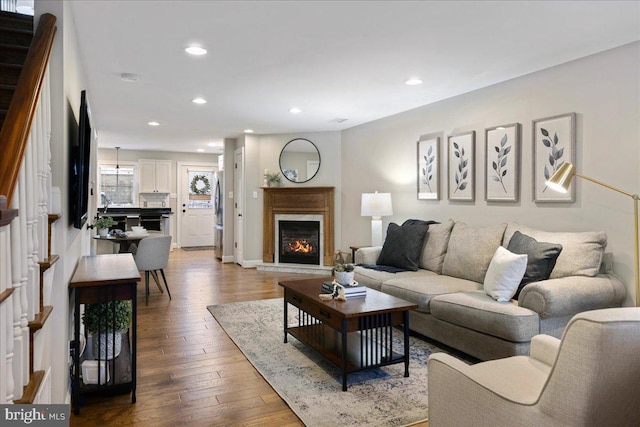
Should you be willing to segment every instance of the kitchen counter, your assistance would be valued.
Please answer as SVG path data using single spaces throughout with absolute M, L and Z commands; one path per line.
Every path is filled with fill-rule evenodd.
M 133 215 L 137 216 L 142 215 L 146 216 L 149 215 L 162 215 L 162 216 L 174 214 L 169 207 L 160 208 L 128 207 L 108 207 L 106 213 L 104 213 L 102 208 L 98 208 L 98 216 L 111 216 L 124 215 L 128 216 Z
M 157 208 L 153 207 L 144 208 L 138 207 L 107 207 L 107 213 L 103 212 L 104 208 L 98 208 L 97 217 L 111 217 L 115 220 L 117 224 L 114 228 L 118 228 L 124 231 L 130 230 L 132 226 L 141 225 L 150 230 L 160 231 L 167 235 L 170 235 L 170 217 L 174 214 L 169 207 L 161 207 Z

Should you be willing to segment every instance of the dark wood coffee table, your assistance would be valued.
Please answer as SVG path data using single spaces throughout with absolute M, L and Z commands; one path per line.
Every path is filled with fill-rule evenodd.
M 332 281 L 332 277 L 320 277 L 310 279 L 283 281 L 278 282 L 284 289 L 284 342 L 287 343 L 289 334 L 318 352 L 331 362 L 342 369 L 342 390 L 347 391 L 347 374 L 397 363 L 405 363 L 405 377 L 409 377 L 409 310 L 415 309 L 418 305 L 368 288 L 366 297 L 354 297 L 342 302 L 333 300 L 327 301 L 320 300 L 322 281 Z M 404 355 L 392 351 L 392 340 L 395 326 L 403 325 L 404 345 Z M 289 303 L 298 309 L 298 325 L 289 327 L 288 322 L 288 313 Z

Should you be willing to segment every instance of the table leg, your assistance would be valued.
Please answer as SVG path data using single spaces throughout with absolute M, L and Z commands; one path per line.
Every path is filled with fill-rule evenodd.
M 284 317 L 283 321 L 284 327 L 284 343 L 288 342 L 287 336 L 288 322 L 288 303 L 286 299 L 287 298 L 283 298 L 284 302 Z
M 74 296 L 74 352 L 73 359 L 74 361 L 72 383 L 72 391 L 73 395 L 72 397 L 74 413 L 75 415 L 79 415 L 80 385 L 80 300 L 79 289 L 73 290 Z
M 131 285 L 132 299 L 132 327 L 131 325 L 132 333 L 132 362 L 131 360 L 132 368 L 132 391 L 131 402 L 136 404 L 137 364 L 137 292 L 137 281 Z
M 119 251 L 119 253 L 128 253 L 130 250 L 130 246 L 131 242 L 126 240 L 122 240 L 118 242 L 120 246 Z
M 347 332 L 347 322 L 345 318 L 342 321 L 342 391 L 347 391 Z
M 404 376 L 409 378 L 409 347 L 410 349 L 409 342 L 409 312 L 404 310 L 404 356 L 405 372 Z

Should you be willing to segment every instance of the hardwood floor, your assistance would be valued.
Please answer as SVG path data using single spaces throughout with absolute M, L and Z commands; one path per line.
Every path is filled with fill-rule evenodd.
M 168 267 L 165 271 L 173 299 L 170 301 L 166 293 L 161 294 L 153 282 L 150 286 L 149 306 L 144 306 L 144 283 L 138 285 L 138 347 L 137 404 L 130 404 L 130 394 L 105 397 L 88 396 L 78 416 L 71 415 L 71 426 L 114 426 L 118 425 L 159 426 L 190 425 L 197 426 L 300 426 L 304 425 L 247 360 L 206 309 L 207 305 L 282 297 L 282 289 L 277 283 L 279 279 L 309 277 L 300 274 L 274 273 L 241 268 L 235 264 L 223 264 L 213 256 L 213 251 L 184 251 L 179 249 L 172 251 Z

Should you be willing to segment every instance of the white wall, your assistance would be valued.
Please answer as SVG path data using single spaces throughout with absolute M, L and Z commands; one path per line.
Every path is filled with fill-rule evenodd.
M 120 149 L 117 157 L 118 161 L 136 162 L 140 159 L 163 160 L 169 160 L 172 162 L 171 167 L 171 193 L 177 193 L 177 162 L 187 162 L 208 163 L 217 164 L 218 160 L 218 154 L 206 153 L 193 153 L 183 152 L 161 151 L 129 150 Z M 116 149 L 110 149 L 100 148 L 98 151 L 98 162 L 111 162 L 115 163 L 116 159 Z
M 632 193 L 640 191 L 640 78 L 640 42 L 625 46 L 372 122 L 342 132 L 342 247 L 367 243 L 370 238 L 370 219 L 360 217 L 360 194 L 376 190 L 392 193 L 394 216 L 382 218 L 384 230 L 390 221 L 400 223 L 408 218 L 444 220 L 451 218 L 479 226 L 514 221 L 545 230 L 604 230 L 608 236 L 608 250 L 614 254 L 614 270 L 628 286 L 626 305 L 632 305 L 635 294 L 633 274 L 633 205 L 631 199 L 583 180 L 576 180 L 576 203 L 534 203 L 532 185 L 532 120 L 570 112 L 577 112 L 577 134 L 576 165 L 579 172 Z M 484 201 L 484 128 L 514 122 L 522 123 L 521 194 L 519 203 L 488 203 Z M 475 203 L 447 201 L 446 138 L 451 133 L 476 130 L 476 186 Z M 441 152 L 441 201 L 416 200 L 416 142 L 419 135 L 442 131 Z
M 49 354 L 52 374 L 52 403 L 65 403 L 69 398 L 69 371 L 68 358 L 72 324 L 68 285 L 80 257 L 84 254 L 88 254 L 89 238 L 86 229 L 78 230 L 69 225 L 68 198 L 68 160 L 69 134 L 67 125 L 69 118 L 68 105 L 78 118 L 81 90 L 85 88 L 86 79 L 79 58 L 78 42 L 71 13 L 67 2 L 51 1 L 37 1 L 35 5 L 36 18 L 44 13 L 50 13 L 57 17 L 57 33 L 55 37 L 49 67 L 51 83 L 52 122 L 51 139 L 51 151 L 52 185 L 61 188 L 62 218 L 54 224 L 53 232 L 55 237 L 51 251 L 61 257 L 55 267 L 51 298 L 54 309 L 48 321 L 51 325 L 66 325 L 66 327 L 50 329 L 56 331 Z M 96 144 L 92 144 L 92 164 L 95 165 L 96 151 Z

